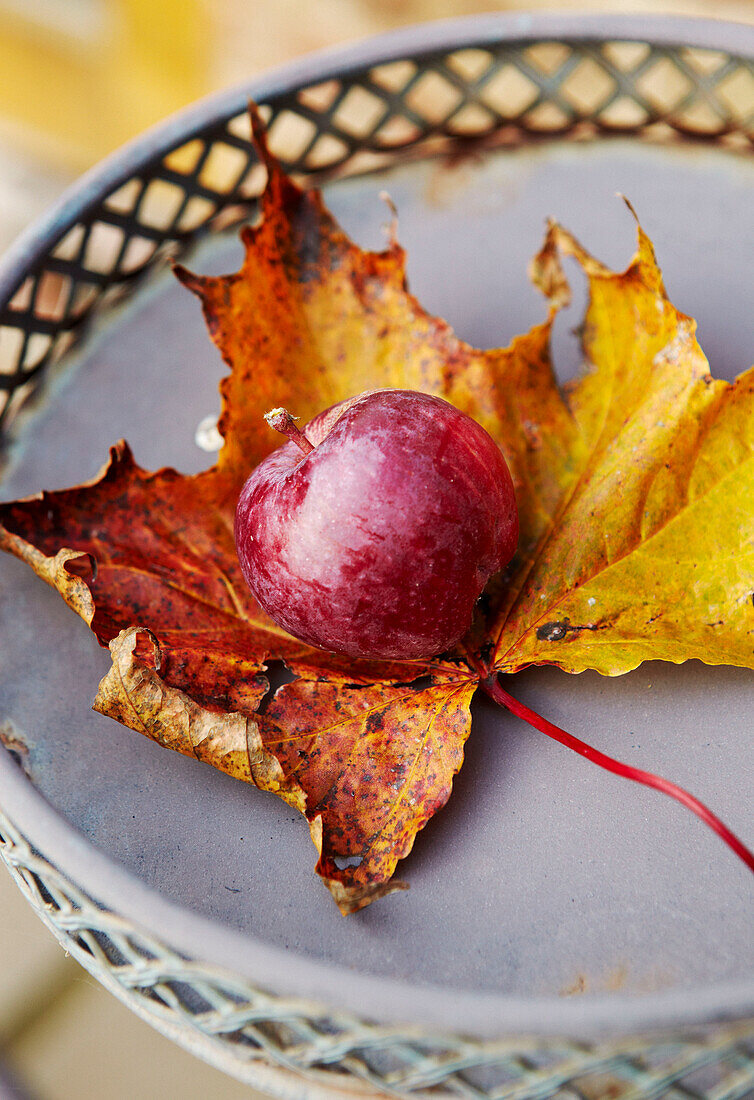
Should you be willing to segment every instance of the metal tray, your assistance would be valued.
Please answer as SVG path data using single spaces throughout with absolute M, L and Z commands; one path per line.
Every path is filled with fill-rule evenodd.
M 490 1069 L 495 1040 L 508 1042 L 505 1070 L 522 1096 L 541 1086 L 543 1066 L 513 1063 L 534 1049 L 569 1063 L 571 1083 L 612 1054 L 620 1080 L 637 1078 L 624 1041 L 651 1028 L 668 1028 L 686 1044 L 720 1042 L 722 1022 L 754 1016 L 754 930 L 750 874 L 681 807 L 596 770 L 489 705 L 478 704 L 466 761 L 447 808 L 428 826 L 400 870 L 412 888 L 344 921 L 313 874 L 314 854 L 304 821 L 277 800 L 158 747 L 88 709 L 109 658 L 56 596 L 13 559 L 0 562 L 1 718 L 10 751 L 0 752 L 0 836 L 34 903 L 97 976 L 176 1039 L 244 1079 L 283 1090 L 258 1062 L 315 1075 L 309 1088 L 347 1088 L 359 1080 L 401 1096 L 432 1084 L 458 1095 L 459 1057 L 486 1074 L 467 1095 L 508 1095 Z M 204 330 L 199 308 L 164 267 L 165 253 L 185 252 L 199 271 L 235 270 L 241 249 L 227 224 L 251 210 L 259 176 L 243 135 L 243 106 L 249 94 L 272 109 L 272 134 L 294 170 L 322 179 L 331 208 L 360 243 L 378 247 L 386 214 L 377 194 L 387 188 L 398 208 L 413 291 L 467 340 L 483 346 L 504 344 L 544 315 L 524 272 L 552 213 L 604 261 L 622 267 L 633 253 L 635 228 L 613 193 L 629 195 L 654 241 L 672 300 L 697 321 L 714 374 L 730 378 L 750 365 L 754 331 L 750 286 L 752 162 L 744 109 L 754 29 L 702 23 L 514 16 L 476 19 L 424 28 L 290 67 L 275 77 L 200 105 L 143 138 L 87 178 L 13 249 L 0 273 L 1 321 L 15 356 L 5 375 L 7 436 L 3 498 L 74 484 L 95 474 L 113 440 L 125 436 L 142 466 L 198 470 L 212 461 L 194 442 L 198 423 L 217 410 L 222 365 Z M 619 680 L 536 669 L 517 677 L 517 693 L 545 714 L 608 752 L 671 777 L 699 794 L 743 837 L 754 835 L 751 672 L 691 663 L 680 667 L 650 664 Z M 574 370 L 581 298 L 557 328 L 556 355 L 564 378 Z M 527 81 L 534 93 L 512 112 Z

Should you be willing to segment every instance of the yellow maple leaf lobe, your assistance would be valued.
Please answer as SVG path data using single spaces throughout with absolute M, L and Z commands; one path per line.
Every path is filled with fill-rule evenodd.
M 573 673 L 589 668 L 611 675 L 627 672 L 648 658 L 679 662 L 694 657 L 710 663 L 754 665 L 754 619 L 751 602 L 754 573 L 754 514 L 749 503 L 754 489 L 752 371 L 730 384 L 712 378 L 695 334 L 696 324 L 669 302 L 650 240 L 639 227 L 638 252 L 625 272 L 615 273 L 590 256 L 569 232 L 553 222 L 531 270 L 536 283 L 562 305 L 568 298 L 559 256 L 574 256 L 588 277 L 590 299 L 582 332 L 586 370 L 565 398 L 572 425 L 568 461 L 549 470 L 553 498 L 558 497 L 549 522 L 529 540 L 530 552 L 522 554 L 493 631 L 495 668 L 511 672 L 531 664 L 553 663 Z

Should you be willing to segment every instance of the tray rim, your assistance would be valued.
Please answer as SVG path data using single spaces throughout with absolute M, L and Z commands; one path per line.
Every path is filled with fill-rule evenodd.
M 587 1040 L 639 1034 L 648 1030 L 718 1025 L 754 1017 L 754 981 L 747 978 L 648 994 L 604 993 L 567 998 L 558 995 L 522 997 L 426 985 L 411 985 L 307 958 L 299 952 L 286 951 L 200 915 L 160 894 L 99 848 L 49 804 L 36 789 L 7 750 L 0 751 L 0 796 L 3 812 L 22 830 L 28 842 L 103 908 L 125 918 L 179 953 L 230 974 L 238 974 L 260 988 L 328 1009 L 345 1010 L 364 1017 L 364 1005 L 369 1005 L 367 1017 L 381 1023 L 465 1034 L 484 1039 L 499 1039 L 517 1035 L 556 1036 Z
M 361 1014 L 366 1003 L 371 1018 L 391 1024 L 420 1025 L 487 1038 L 517 1035 L 565 1035 L 586 1039 L 666 1027 L 703 1026 L 754 1016 L 754 977 L 647 994 L 591 994 L 580 998 L 511 996 L 436 986 L 416 986 L 316 961 L 301 953 L 281 950 L 167 899 L 86 838 L 36 790 L 6 749 L 0 752 L 0 805 L 33 846 L 87 893 L 90 875 L 96 878 L 97 903 L 145 928 L 145 913 L 149 918 L 149 931 L 183 954 L 243 977 L 274 992 Z M 662 16 L 505 13 L 437 21 L 312 54 L 230 89 L 208 96 L 165 120 L 116 151 L 74 183 L 50 209 L 17 238 L 0 263 L 0 302 L 6 299 L 84 209 L 158 155 L 187 140 L 201 125 L 242 112 L 249 98 L 262 102 L 295 86 L 347 75 L 353 70 L 402 58 L 411 52 L 478 47 L 504 39 L 537 42 L 554 39 L 650 41 L 658 45 L 678 45 L 754 55 L 754 24 Z

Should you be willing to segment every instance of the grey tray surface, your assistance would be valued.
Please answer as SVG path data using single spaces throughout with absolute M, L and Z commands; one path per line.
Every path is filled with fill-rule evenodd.
M 710 832 L 673 802 L 599 771 L 487 703 L 477 705 L 465 763 L 448 806 L 427 828 L 398 872 L 412 887 L 344 921 L 313 873 L 314 853 L 304 821 L 281 802 L 161 748 L 89 710 L 109 657 L 55 595 L 15 560 L 0 559 L 1 714 L 28 744 L 27 772 L 34 789 L 72 831 L 97 849 L 86 890 L 166 935 L 174 912 L 176 946 L 271 981 L 307 995 L 327 994 L 352 1008 L 488 1033 L 505 1021 L 536 1029 L 588 1017 L 590 1000 L 604 1023 L 632 1016 L 639 1024 L 701 1012 L 754 1009 L 752 877 Z M 543 317 L 544 304 L 526 281 L 526 263 L 540 243 L 545 215 L 554 214 L 600 258 L 619 268 L 629 262 L 636 230 L 615 191 L 629 195 L 652 236 L 673 302 L 698 319 L 700 339 L 717 376 L 731 378 L 750 365 L 754 338 L 750 269 L 754 232 L 750 212 L 754 167 L 751 160 L 711 149 L 661 148 L 616 140 L 588 145 L 557 144 L 493 153 L 452 164 L 438 159 L 329 185 L 326 200 L 359 243 L 378 247 L 386 215 L 377 193 L 387 188 L 398 208 L 412 288 L 426 307 L 446 317 L 462 337 L 481 346 L 502 345 Z M 222 364 L 205 331 L 196 302 L 165 271 L 105 320 L 28 418 L 2 486 L 3 499 L 76 483 L 95 474 L 113 441 L 125 436 L 142 466 L 197 471 L 210 461 L 193 442 L 198 421 L 217 410 Z M 742 838 L 754 837 L 753 678 L 749 671 L 690 663 L 679 667 L 651 663 L 617 680 L 538 669 L 516 676 L 513 691 L 554 721 L 609 753 L 670 777 L 705 799 Z M 234 235 L 207 240 L 189 260 L 197 271 L 234 271 L 241 255 Z M 579 355 L 571 331 L 583 306 L 583 286 L 573 270 L 577 301 L 559 323 L 554 347 L 563 377 L 572 374 Z M 0 802 L 25 799 L 5 763 L 0 770 Z M 75 838 L 75 865 L 86 866 L 85 848 Z

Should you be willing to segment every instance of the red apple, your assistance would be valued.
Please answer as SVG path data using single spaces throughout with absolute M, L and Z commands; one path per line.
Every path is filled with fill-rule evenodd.
M 256 467 L 241 491 L 235 522 L 236 545 L 244 577 L 261 606 L 287 632 L 312 645 L 356 658 L 403 659 L 427 658 L 451 648 L 469 628 L 474 605 L 491 575 L 509 563 L 517 545 L 518 521 L 513 482 L 499 447 L 479 424 L 443 400 L 420 392 L 388 389 L 365 393 L 322 412 L 300 432 L 285 409 L 266 414 L 269 423 L 292 438 Z

